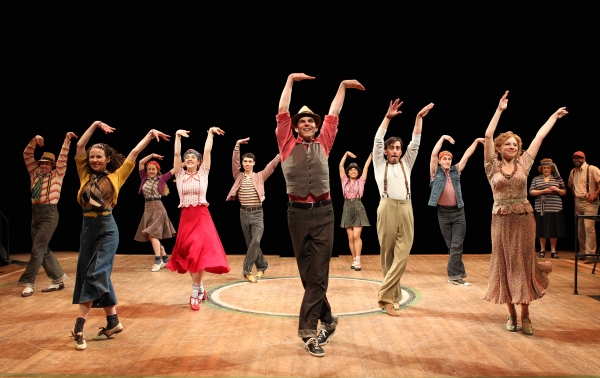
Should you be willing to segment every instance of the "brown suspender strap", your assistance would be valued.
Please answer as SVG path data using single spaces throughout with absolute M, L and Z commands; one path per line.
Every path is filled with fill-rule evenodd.
M 388 164 L 389 164 L 386 160 L 386 164 L 384 172 L 384 190 L 382 194 L 382 196 L 389 197 L 388 193 L 387 192 L 387 182 Z M 407 199 L 410 199 L 410 192 L 409 185 L 407 180 L 407 176 L 402 162 L 401 159 L 399 162 L 404 176 L 407 193 Z
M 387 179 L 388 167 L 388 163 L 386 160 L 386 164 L 384 172 L 384 191 L 383 189 L 382 197 L 384 197 L 384 196 L 389 198 L 389 196 L 387 192 Z
M 403 167 L 403 162 L 400 160 L 399 162 L 404 176 L 407 193 L 407 199 L 410 199 L 410 192 L 409 185 L 407 180 L 407 176 L 405 172 L 404 165 Z

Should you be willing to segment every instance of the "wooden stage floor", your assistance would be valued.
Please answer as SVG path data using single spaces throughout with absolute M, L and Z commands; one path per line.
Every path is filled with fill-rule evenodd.
M 86 351 L 77 351 L 69 335 L 77 315 L 77 307 L 71 304 L 77 252 L 58 252 L 57 256 L 69 278 L 64 291 L 41 293 L 50 282 L 42 270 L 36 281 L 35 293 L 26 299 L 20 296 L 22 288 L 15 285 L 25 266 L 14 264 L 0 268 L 0 341 L 0 376 L 21 377 L 173 376 L 222 377 L 417 377 L 600 376 L 600 299 L 600 272 L 591 275 L 591 265 L 579 264 L 579 295 L 573 295 L 574 262 L 571 253 L 562 252 L 560 260 L 555 260 L 548 294 L 530 306 L 534 335 L 505 331 L 507 307 L 482 301 L 487 286 L 489 255 L 464 255 L 470 287 L 459 287 L 446 282 L 446 255 L 411 255 L 402 283 L 406 295 L 400 317 L 388 316 L 377 309 L 377 292 L 381 278 L 379 255 L 369 255 L 362 258 L 363 269 L 358 273 L 350 269 L 351 256 L 332 258 L 328 298 L 340 318 L 337 333 L 324 348 L 326 355 L 320 359 L 309 355 L 297 335 L 297 315 L 303 292 L 294 259 L 267 255 L 270 266 L 264 279 L 255 285 L 244 281 L 241 274 L 243 255 L 228 256 L 232 271 L 224 275 L 205 274 L 204 284 L 210 295 L 198 313 L 190 310 L 191 278 L 164 269 L 156 273 L 150 272 L 154 257 L 147 255 L 117 255 L 112 278 L 119 301 L 118 313 L 125 330 L 110 340 L 93 341 L 91 336 L 107 323 L 102 309 L 92 309 L 84 330 L 88 346 Z M 28 254 L 10 256 L 15 260 L 28 260 Z

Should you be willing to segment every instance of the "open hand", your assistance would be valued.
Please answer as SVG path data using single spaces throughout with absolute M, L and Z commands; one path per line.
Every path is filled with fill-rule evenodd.
M 106 134 L 108 134 L 114 132 L 116 129 L 100 121 L 95 121 L 97 122 L 96 127 L 99 128 Z
M 223 130 L 218 127 L 212 127 L 207 131 L 210 132 L 214 135 L 223 135 L 226 133 Z
M 363 85 L 356 80 L 345 80 L 341 83 L 347 88 L 352 88 L 359 89 L 364 91 L 365 89 Z
M 288 76 L 291 78 L 295 81 L 310 80 L 314 80 L 315 78 L 316 77 L 305 75 L 307 74 L 301 73 L 293 73 Z
M 170 136 L 165 134 L 164 133 L 154 129 L 152 129 L 151 132 L 152 136 L 159 142 L 161 138 L 162 139 L 166 141 L 170 141 Z
M 477 138 L 476 141 L 484 145 L 485 145 L 485 138 Z
M 427 105 L 416 115 L 419 117 L 423 117 L 427 115 L 429 111 L 433 108 L 434 104 L 432 103 L 431 103 Z
M 236 145 L 239 146 L 241 144 L 248 144 L 248 143 L 250 139 L 250 137 L 246 137 L 248 138 L 241 139 L 236 142 Z
M 66 136 L 70 139 L 72 138 L 76 138 L 77 140 L 78 136 L 75 133 L 71 132 L 67 132 Z
M 401 103 L 399 99 L 397 99 L 393 102 L 393 104 L 391 100 L 390 103 L 386 116 L 386 118 L 390 119 L 402 113 L 403 112 L 398 109 L 402 106 L 403 102 L 402 101 Z
M 356 158 L 356 155 L 353 153 L 349 151 L 347 151 L 346 154 L 352 158 Z
M 153 153 L 151 154 L 152 158 L 154 158 L 160 160 L 161 160 L 165 157 L 164 156 Z
M 507 97 L 509 92 L 508 89 L 499 101 L 498 110 L 503 111 L 507 108 L 508 103 L 508 99 Z
M 190 131 L 181 129 L 176 131 L 176 135 L 182 136 L 188 138 L 186 137 L 190 137 L 189 136 Z
M 566 107 L 560 107 L 555 113 L 555 114 L 559 119 L 568 114 L 568 110 L 567 112 Z

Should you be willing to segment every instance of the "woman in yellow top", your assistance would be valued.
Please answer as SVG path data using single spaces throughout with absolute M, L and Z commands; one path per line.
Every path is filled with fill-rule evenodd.
M 119 240 L 119 234 L 117 226 L 112 215 L 112 210 L 117 202 L 119 190 L 135 167 L 135 161 L 138 155 L 149 143 L 154 138 L 168 140 L 169 136 L 157 130 L 150 130 L 126 158 L 105 143 L 96 143 L 86 150 L 87 143 L 96 129 L 102 130 L 105 134 L 112 133 L 115 129 L 100 121 L 95 121 L 78 141 L 75 160 L 80 181 L 80 187 L 77 199 L 83 210 L 83 222 L 80 240 L 80 247 L 73 298 L 73 304 L 79 304 L 78 316 L 72 333 L 77 351 L 87 349 L 83 333 L 84 323 L 91 308 L 103 308 L 107 317 L 107 325 L 93 339 L 98 340 L 106 339 L 123 330 L 123 325 L 119 322 L 116 310 L 117 298 L 110 278 Z

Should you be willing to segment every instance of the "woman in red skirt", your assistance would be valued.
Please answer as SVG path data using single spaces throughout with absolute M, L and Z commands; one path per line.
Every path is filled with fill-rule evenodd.
M 227 273 L 230 271 L 225 252 L 207 207 L 206 194 L 208 183 L 208 177 L 211 161 L 211 153 L 214 134 L 223 135 L 224 131 L 217 127 L 210 127 L 204 149 L 204 160 L 199 152 L 192 149 L 185 152 L 183 163 L 181 157 L 181 137 L 189 137 L 189 131 L 179 129 L 176 134 L 174 158 L 174 167 L 176 182 L 180 200 L 181 213 L 176 243 L 167 267 L 171 270 L 183 274 L 190 271 L 192 279 L 192 294 L 190 298 L 190 308 L 195 311 L 199 310 L 202 299 L 207 299 L 202 283 L 202 278 L 205 271 L 210 273 L 219 274 Z

